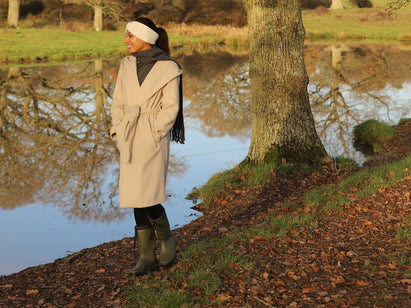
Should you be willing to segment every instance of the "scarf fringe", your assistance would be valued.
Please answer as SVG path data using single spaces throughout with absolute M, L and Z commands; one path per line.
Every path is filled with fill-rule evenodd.
M 180 75 L 179 90 L 179 112 L 178 112 L 176 120 L 171 130 L 170 129 L 171 139 L 173 142 L 184 144 L 185 142 L 185 130 L 184 125 L 183 106 L 183 102 L 182 75 Z

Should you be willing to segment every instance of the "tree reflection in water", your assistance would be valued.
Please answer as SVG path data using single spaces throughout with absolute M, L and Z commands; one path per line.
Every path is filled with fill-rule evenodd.
M 248 77 L 248 60 L 246 55 L 233 55 L 226 52 L 220 53 L 194 54 L 184 57 L 182 62 L 185 75 L 186 82 L 184 86 L 186 99 L 189 99 L 190 103 L 185 110 L 187 116 L 191 118 L 195 118 L 200 120 L 200 130 L 209 137 L 221 137 L 226 135 L 241 138 L 250 138 L 251 134 L 250 128 L 251 118 L 250 92 L 249 94 L 250 81 Z
M 19 67 L 0 70 L 0 149 L 1 167 L 0 206 L 4 209 L 11 209 L 38 201 L 58 205 L 67 216 L 86 221 L 107 222 L 121 219 L 124 213 L 119 210 L 116 203 L 118 168 L 116 145 L 109 139 L 111 97 L 119 63 L 117 59 L 109 61 L 96 60 L 92 62 L 52 66 Z M 398 121 L 400 117 L 410 116 L 410 97 L 394 99 L 392 93 L 400 93 L 405 83 L 410 83 L 409 51 L 401 50 L 391 46 L 308 46 L 306 50 L 306 66 L 310 81 L 309 90 L 318 132 L 331 156 L 342 155 L 357 158 L 351 143 L 351 131 L 353 126 L 368 118 Z M 185 117 L 200 131 L 209 137 L 212 147 L 212 137 L 229 136 L 243 140 L 250 138 L 251 120 L 247 55 L 233 55 L 226 52 L 212 52 L 200 54 L 194 52 L 178 57 L 184 72 Z M 183 157 L 170 158 L 170 175 L 184 174 L 188 167 Z
M 1 71 L 1 105 L 0 110 L 1 148 L 0 152 L 2 185 L 0 187 L 0 204 L 3 209 L 11 209 L 37 201 L 54 204 L 62 208 L 64 213 L 82 220 L 104 222 L 121 219 L 124 214 L 113 201 L 117 191 L 118 159 L 116 147 L 109 137 L 111 122 L 109 111 L 111 94 L 115 83 L 116 71 L 109 67 L 119 65 L 111 62 L 107 69 L 103 69 L 102 59 L 93 62 L 45 67 L 21 68 L 10 68 L 7 72 Z M 177 164 L 171 164 L 171 172 L 178 173 L 184 171 L 184 161 Z
M 2 177 L 5 181 L 1 187 L 0 203 L 3 208 L 13 208 L 36 200 L 59 205 L 64 209 L 69 209 L 70 213 L 82 218 L 89 216 L 91 211 L 100 209 L 102 205 L 100 184 L 106 164 L 112 163 L 114 146 L 106 136 L 109 128 L 109 123 L 107 95 L 102 95 L 108 92 L 114 78 L 103 79 L 101 59 L 93 63 L 86 63 L 45 67 L 23 68 L 11 68 L 1 84 L 1 145 Z M 120 215 L 113 206 L 109 211 L 111 216 Z
M 363 159 L 361 154 L 355 151 L 352 145 L 352 130 L 354 126 L 367 119 L 379 119 L 396 124 L 401 117 L 410 116 L 410 94 L 403 98 L 394 96 L 396 89 L 401 90 L 405 83 L 409 84 L 411 79 L 410 66 L 406 60 L 411 55 L 409 50 L 400 50 L 397 46 L 385 45 L 364 45 L 348 46 L 340 43 L 340 45 L 312 46 L 307 47 L 306 64 L 310 80 L 309 91 L 311 99 L 311 104 L 316 121 L 316 126 L 319 134 L 329 153 L 333 156 L 339 155 L 351 157 L 359 161 Z

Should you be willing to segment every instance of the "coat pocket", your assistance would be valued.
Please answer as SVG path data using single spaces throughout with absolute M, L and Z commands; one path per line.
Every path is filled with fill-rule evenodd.
M 158 131 L 156 131 L 154 130 L 155 124 L 155 119 L 151 118 L 148 118 L 148 120 L 150 136 L 154 146 L 157 147 L 159 146 L 161 138 L 161 136 Z
M 123 119 L 119 126 L 119 129 L 117 131 L 117 140 L 120 141 L 125 141 L 129 124 L 129 119 Z

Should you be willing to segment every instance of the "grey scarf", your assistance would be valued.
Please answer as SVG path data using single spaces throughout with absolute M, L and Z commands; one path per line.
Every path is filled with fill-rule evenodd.
M 132 53 L 132 54 L 136 59 L 137 75 L 140 87 L 156 62 L 159 61 L 174 61 L 180 67 L 178 63 L 173 59 L 163 50 L 155 46 L 151 48 L 143 51 Z M 179 143 L 184 144 L 185 138 L 184 123 L 183 110 L 183 101 L 182 80 L 182 76 L 180 76 L 179 95 L 179 111 L 175 122 L 170 132 L 171 136 L 171 140 Z

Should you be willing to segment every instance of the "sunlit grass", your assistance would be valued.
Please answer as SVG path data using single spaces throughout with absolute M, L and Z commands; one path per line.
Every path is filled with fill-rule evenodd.
M 182 305 L 191 303 L 191 300 L 188 294 L 186 294 L 178 290 L 173 289 L 173 286 L 169 282 L 165 281 L 160 284 L 150 285 L 151 279 L 147 275 L 143 282 L 139 285 L 131 289 L 127 290 L 125 295 L 128 299 L 130 303 L 135 303 L 140 307 L 181 307 Z
M 400 10 L 394 14 L 389 15 L 385 10 L 386 4 L 386 0 L 373 0 L 373 8 L 355 8 L 349 0 L 343 1 L 345 9 L 341 10 L 307 10 L 303 11 L 303 20 L 306 31 L 307 40 L 322 40 L 326 41 L 341 40 L 353 41 L 357 40 L 378 41 L 405 41 L 410 33 L 410 25 L 409 20 L 411 16 L 411 4 L 406 8 Z
M 257 235 L 266 238 L 283 238 L 287 236 L 292 229 L 296 229 L 303 226 L 310 228 L 311 223 L 315 221 L 314 216 L 308 215 L 291 214 L 278 216 L 274 211 L 271 211 L 267 220 L 263 225 L 251 229 L 246 233 L 253 236 Z M 295 231 L 294 236 L 298 236 L 298 231 Z
M 371 147 L 375 153 L 380 151 L 382 148 L 386 147 L 389 143 L 395 136 L 396 132 L 394 128 L 386 123 L 373 119 L 371 119 L 359 124 L 355 126 L 353 132 L 355 140 L 354 146 L 360 146 Z
M 115 32 L 97 32 L 93 31 L 77 32 L 66 32 L 55 29 L 10 29 L 0 33 L 0 62 L 9 61 L 16 62 L 29 61 L 59 60 L 81 58 L 92 58 L 120 54 L 125 50 L 124 44 L 122 43 L 123 37 L 121 33 Z
M 254 165 L 240 165 L 228 170 L 213 175 L 204 185 L 198 188 L 196 186 L 186 198 L 190 200 L 202 199 L 201 210 L 208 210 L 213 204 L 218 203 L 220 198 L 229 195 L 234 195 L 238 193 L 242 193 L 247 189 L 258 189 L 275 180 L 276 176 L 289 177 L 296 175 L 307 174 L 311 173 L 314 169 L 306 165 L 282 165 L 278 166 L 274 164 Z
M 398 240 L 410 241 L 411 239 L 411 215 L 408 215 L 410 216 L 404 218 L 403 221 L 403 223 L 399 226 L 397 227 L 396 231 Z
M 204 25 L 170 24 L 166 26 L 168 33 L 170 33 L 170 41 L 172 46 L 185 46 L 191 44 L 213 45 L 222 44 L 247 46 L 248 36 L 248 28 L 246 27 L 241 28 L 229 26 L 224 26 L 218 25 L 216 26 Z
M 231 235 L 224 236 L 214 240 L 197 242 L 181 252 L 180 266 L 176 269 L 169 272 L 164 282 L 158 283 L 148 275 L 139 280 L 125 293 L 130 305 L 138 305 L 138 307 L 180 307 L 183 305 L 190 305 L 193 299 L 187 296 L 184 290 L 195 291 L 199 296 L 196 300 L 201 302 L 203 305 L 218 304 L 218 301 L 211 299 L 210 295 L 217 295 L 223 283 L 221 276 L 224 272 L 225 276 L 233 270 L 230 267 L 234 264 L 238 267 L 250 272 L 253 268 L 252 262 L 239 253 L 239 249 L 235 243 L 243 235 L 237 234 L 235 236 Z M 172 280 L 181 282 L 181 286 L 172 286 L 167 282 L 168 278 Z
M 376 167 L 376 168 L 362 170 L 340 181 L 337 186 L 331 185 L 327 185 L 320 188 L 312 190 L 306 193 L 304 201 L 304 205 L 311 207 L 317 207 L 323 211 L 327 211 L 331 210 L 336 211 L 343 209 L 345 205 L 351 204 L 350 200 L 345 197 L 351 193 L 355 193 L 360 198 L 367 198 L 376 193 L 381 189 L 391 186 L 399 182 L 405 177 L 410 175 L 411 171 L 408 166 L 411 166 L 411 155 L 409 155 L 402 160 Z
M 41 28 L 28 27 L 22 20 L 20 29 L 6 29 L 0 32 L 0 62 L 56 61 L 102 57 L 107 56 L 122 56 L 128 53 L 123 41 L 124 34 L 123 30 L 96 32 L 80 25 L 76 26 L 77 31 L 49 27 Z M 409 20 L 411 16 L 411 5 L 389 16 L 384 9 L 387 0 L 373 0 L 374 8 L 353 8 L 348 0 L 344 2 L 346 9 L 333 11 L 327 10 L 304 10 L 302 15 L 308 41 L 337 41 L 341 40 L 352 41 L 359 40 L 369 42 L 401 42 L 405 44 L 409 43 L 411 37 Z M 228 26 L 217 26 L 174 24 L 164 26 L 169 32 L 171 48 L 186 48 L 200 50 L 215 46 L 228 45 L 232 51 L 247 50 L 248 46 L 248 27 L 239 28 Z

